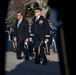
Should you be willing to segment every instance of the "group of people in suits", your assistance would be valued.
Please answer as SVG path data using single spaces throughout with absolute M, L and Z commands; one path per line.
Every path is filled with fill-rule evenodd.
M 29 48 L 28 43 L 30 40 L 30 46 L 33 42 L 33 46 L 35 50 L 35 62 L 33 63 L 37 64 L 41 64 L 41 60 L 42 62 L 42 64 L 46 64 L 48 61 L 47 62 L 46 51 L 46 46 L 45 42 L 48 42 L 50 37 L 50 30 L 48 20 L 41 15 L 41 10 L 43 9 L 37 8 L 36 8 L 34 12 L 35 12 L 35 16 L 32 20 L 31 32 L 29 35 L 29 24 L 27 20 L 26 19 L 25 20 L 21 11 L 17 12 L 17 19 L 15 23 L 14 34 L 14 41 L 17 41 L 17 45 L 16 54 L 17 59 L 22 59 L 21 54 L 23 51 L 25 58 L 25 60 L 28 60 L 29 58 L 29 54 L 28 50 Z M 41 58 L 43 59 L 40 59 Z

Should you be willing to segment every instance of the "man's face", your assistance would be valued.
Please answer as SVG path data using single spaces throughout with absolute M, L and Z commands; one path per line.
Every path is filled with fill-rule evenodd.
M 22 19 L 23 15 L 22 17 L 21 13 L 18 13 L 17 15 L 17 19 L 20 19 L 18 20 Z
M 35 12 L 35 16 L 37 16 L 41 15 L 41 12 L 39 11 L 37 12 Z

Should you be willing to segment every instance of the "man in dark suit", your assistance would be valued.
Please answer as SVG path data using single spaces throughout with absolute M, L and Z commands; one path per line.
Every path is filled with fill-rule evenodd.
M 32 38 L 30 38 L 30 42 L 32 39 L 33 37 L 35 52 L 36 50 L 35 62 L 36 64 L 40 64 L 40 55 L 42 57 L 43 61 L 42 60 L 43 63 L 41 64 L 46 64 L 47 63 L 47 59 L 45 54 L 46 52 L 45 53 L 45 48 L 46 44 L 45 46 L 45 40 L 47 43 L 49 36 L 50 38 L 50 34 L 49 25 L 47 19 L 42 16 L 41 15 L 41 9 L 40 8 L 36 8 L 35 11 L 35 16 L 32 20 L 31 34 L 30 35 Z
M 27 53 L 27 50 L 24 49 L 24 42 L 28 42 L 29 32 L 29 25 L 27 20 L 23 18 L 23 15 L 21 11 L 17 12 L 17 19 L 15 23 L 15 27 L 14 36 L 14 41 L 17 41 L 17 48 L 16 52 L 17 56 L 17 59 L 22 59 L 21 56 L 21 55 L 22 50 L 25 56 L 25 60 L 29 59 L 29 57 Z

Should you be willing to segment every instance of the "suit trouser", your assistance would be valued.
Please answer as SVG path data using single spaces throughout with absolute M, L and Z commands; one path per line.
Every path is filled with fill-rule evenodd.
M 28 45 L 29 49 L 29 55 L 32 56 L 33 54 L 33 43 L 30 42 Z
M 24 41 L 18 41 L 17 44 L 17 51 L 16 52 L 17 58 L 21 58 L 21 53 L 23 52 L 25 56 L 28 56 L 27 51 L 27 49 L 24 49 Z

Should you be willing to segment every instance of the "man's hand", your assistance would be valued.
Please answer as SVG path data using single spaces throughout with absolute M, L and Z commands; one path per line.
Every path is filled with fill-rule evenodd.
M 16 36 L 14 39 L 15 43 L 17 40 Z
M 30 40 L 31 43 L 33 41 L 31 37 Z

